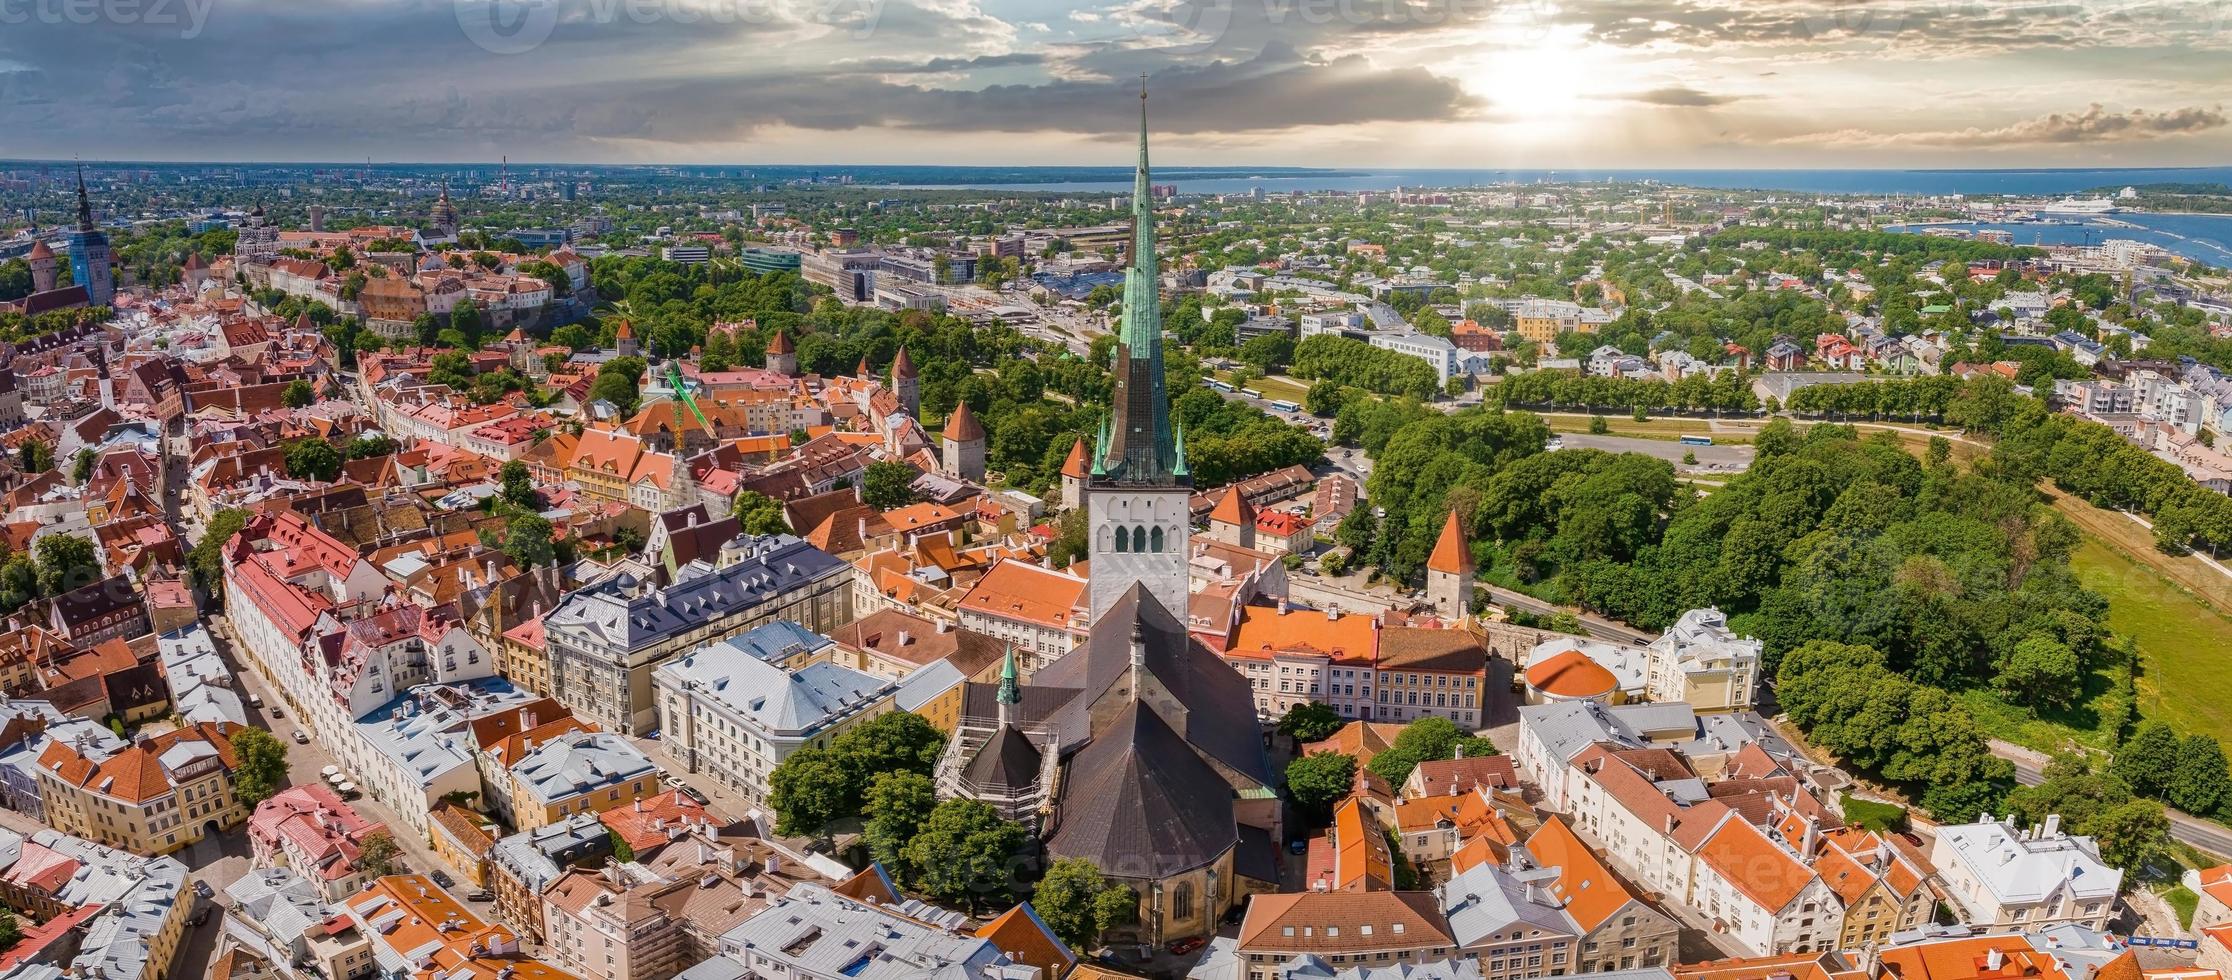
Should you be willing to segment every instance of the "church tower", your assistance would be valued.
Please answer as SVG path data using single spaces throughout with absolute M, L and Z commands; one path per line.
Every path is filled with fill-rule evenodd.
M 1137 170 L 1133 200 L 1133 238 L 1123 294 L 1122 323 L 1114 351 L 1112 411 L 1100 434 L 1086 488 L 1090 531 L 1089 609 L 1095 622 L 1135 583 L 1141 584 L 1180 624 L 1187 617 L 1191 477 L 1184 456 L 1183 437 L 1170 423 L 1165 383 L 1146 117 L 1146 89 L 1143 75 Z
M 891 369 L 891 391 L 897 399 L 903 412 L 914 418 L 920 419 L 920 384 L 919 373 L 906 348 L 902 346 L 898 351 Z
M 66 235 L 69 245 L 69 255 L 74 283 L 86 287 L 88 305 L 111 306 L 114 293 L 114 277 L 109 240 L 95 225 L 81 163 L 77 171 L 77 199 L 78 221 L 76 229 Z

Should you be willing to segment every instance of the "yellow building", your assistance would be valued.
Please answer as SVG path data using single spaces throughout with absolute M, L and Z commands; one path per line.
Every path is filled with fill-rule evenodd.
M 435 855 L 459 873 L 460 879 L 476 887 L 486 887 L 486 857 L 495 844 L 495 826 L 479 813 L 452 803 L 442 802 L 430 811 L 431 843 Z
M 142 741 L 98 763 L 60 740 L 49 745 L 36 765 L 47 822 L 57 830 L 141 854 L 165 854 L 246 822 L 248 811 L 234 796 L 234 780 L 238 762 L 230 739 L 242 727 L 228 722 L 203 722 Z
M 601 813 L 660 793 L 661 770 L 645 755 L 621 735 L 593 730 L 576 730 L 530 747 L 510 769 L 512 818 L 517 832 L 530 831 L 582 813 Z

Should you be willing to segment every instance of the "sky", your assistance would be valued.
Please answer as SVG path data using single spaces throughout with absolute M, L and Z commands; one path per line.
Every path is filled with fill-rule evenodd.
M 2232 165 L 2232 0 L 1853 0 L 319 0 L 0 0 L 0 157 L 106 160 L 469 162 L 869 163 L 1126 165 L 1136 124 L 1138 76 L 1148 75 L 1157 162 L 1190 165 L 1513 168 L 2115 167 Z

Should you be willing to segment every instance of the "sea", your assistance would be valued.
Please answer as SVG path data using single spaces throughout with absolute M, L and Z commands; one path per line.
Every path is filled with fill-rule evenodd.
M 2005 223 L 1955 222 L 1889 226 L 1892 231 L 1919 232 L 1931 229 L 1951 229 L 1972 232 L 1989 230 L 2008 232 L 2016 245 L 2097 245 L 2115 238 L 2149 243 L 2175 254 L 2219 268 L 2232 267 L 2232 215 L 2120 212 L 2102 216 L 2055 216 L 2046 221 Z
M 1175 185 L 1180 193 L 1245 193 L 1260 187 L 1265 193 L 1469 188 L 1556 183 L 1638 183 L 1805 194 L 2060 196 L 2154 183 L 2232 183 L 2232 167 L 2132 169 L 1856 170 L 1708 170 L 1704 169 L 1460 170 L 1437 169 L 1321 170 L 1278 168 L 1242 175 L 1238 167 L 1211 170 L 1157 169 L 1155 183 Z M 1897 226 L 1892 230 L 1918 232 L 1930 227 L 1969 230 L 2007 230 L 2018 244 L 2095 244 L 2112 239 L 2142 240 L 2179 255 L 2219 267 L 2232 266 L 2232 215 L 2121 213 L 2102 216 L 2055 216 L 2049 221 L 2007 224 L 1973 223 Z M 1066 168 L 1034 173 L 1027 167 L 992 175 L 953 167 L 953 182 L 892 184 L 915 189 L 988 189 L 1066 193 L 1126 193 L 1133 187 L 1131 172 L 1122 168 Z
M 1516 184 L 1592 182 L 1652 182 L 1693 187 L 1836 194 L 2058 196 L 2096 188 L 2171 182 L 2232 184 L 2232 167 L 2109 169 L 1888 170 L 1638 169 L 1370 169 L 1318 170 L 1278 167 L 1255 173 L 1238 167 L 1156 169 L 1155 183 L 1176 185 L 1180 193 L 1243 193 L 1259 187 L 1268 192 L 1319 191 L 1384 191 L 1396 189 L 1483 187 Z M 977 168 L 920 167 L 886 185 L 922 189 L 997 189 L 1047 192 L 1122 193 L 1130 191 L 1134 174 L 1127 168 L 1012 168 L 988 174 Z

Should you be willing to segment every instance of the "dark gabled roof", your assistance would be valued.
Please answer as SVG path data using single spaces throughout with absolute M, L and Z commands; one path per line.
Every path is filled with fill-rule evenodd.
M 1152 708 L 1133 700 L 1071 762 L 1063 784 L 1060 824 L 1046 845 L 1055 857 L 1080 857 L 1092 862 L 1106 874 L 1133 879 L 1161 879 L 1208 864 L 1238 843 L 1238 832 L 1229 792 L 1224 791 L 1223 780 Z
M 1091 709 L 1112 687 L 1129 683 L 1132 635 L 1135 627 L 1145 647 L 1145 668 L 1186 710 L 1184 741 L 1258 785 L 1273 785 L 1249 682 L 1190 634 L 1142 585 L 1134 584 L 1097 620 L 1085 642 L 1031 677 L 1031 685 L 1077 689 L 1080 694 L 1052 716 L 1064 746 L 1074 746 L 1099 737 L 1092 729 Z
M 1242 824 L 1239 828 L 1239 844 L 1235 853 L 1234 872 L 1237 876 L 1277 886 L 1280 881 L 1279 850 L 1268 829 Z
M 75 628 L 98 618 L 139 604 L 141 599 L 137 590 L 129 580 L 119 576 L 112 577 L 66 592 L 54 600 L 53 610 L 61 622 Z
M 965 773 L 967 779 L 979 787 L 1021 788 L 1034 785 L 1038 780 L 1043 759 L 1041 751 L 1017 728 L 1010 726 L 1001 729 L 971 760 Z

